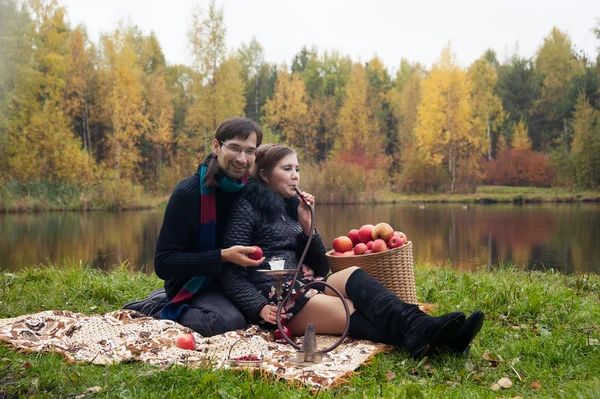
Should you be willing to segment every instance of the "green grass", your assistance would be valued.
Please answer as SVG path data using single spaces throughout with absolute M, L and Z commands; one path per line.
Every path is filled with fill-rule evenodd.
M 565 275 L 554 272 L 522 271 L 510 266 L 467 273 L 420 263 L 416 268 L 417 291 L 420 301 L 435 304 L 437 314 L 459 309 L 470 311 L 479 308 L 486 312 L 486 321 L 468 357 L 442 356 L 416 361 L 399 351 L 378 355 L 345 385 L 325 391 L 317 392 L 268 377 L 235 371 L 172 367 L 160 368 L 138 363 L 98 366 L 86 364 L 69 364 L 56 354 L 22 354 L 6 343 L 0 344 L 0 397 L 20 398 L 73 397 L 84 393 L 87 388 L 98 386 L 102 391 L 88 394 L 88 398 L 124 397 L 139 398 L 300 398 L 307 397 L 331 398 L 338 397 L 361 398 L 393 397 L 430 398 L 512 398 L 516 396 L 548 398 L 594 398 L 600 396 L 600 344 L 600 277 L 596 275 Z M 67 261 L 61 265 L 42 265 L 12 274 L 3 271 L 0 276 L 0 317 L 9 317 L 51 309 L 65 309 L 87 313 L 103 313 L 117 309 L 126 302 L 143 297 L 162 283 L 155 276 L 134 272 L 124 263 L 108 273 Z M 513 385 L 509 390 L 493 391 L 490 386 L 503 377 L 511 378 Z M 535 391 L 530 384 L 538 380 L 542 387 Z

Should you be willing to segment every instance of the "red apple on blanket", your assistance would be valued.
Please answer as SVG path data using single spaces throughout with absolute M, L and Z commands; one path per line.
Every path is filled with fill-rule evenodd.
M 333 242 L 333 247 L 336 252 L 346 252 L 352 250 L 353 246 L 351 239 L 346 236 L 341 236 L 336 238 Z
M 359 230 L 357 229 L 353 229 L 348 233 L 348 237 L 351 239 L 353 246 L 356 246 L 360 242 L 358 234 Z
M 390 249 L 396 248 L 400 247 L 404 245 L 404 241 L 402 237 L 395 235 L 387 241 L 387 247 Z
M 257 246 L 252 246 L 255 250 L 255 252 L 247 254 L 248 258 L 252 259 L 253 260 L 258 260 L 262 258 L 263 256 L 263 252 L 261 248 Z
M 379 223 L 373 228 L 372 233 L 372 240 L 381 239 L 385 241 L 389 240 L 393 236 L 394 232 L 394 229 L 387 223 L 382 223 L 384 222 L 380 223 Z
M 372 231 L 374 227 L 374 226 L 370 224 L 365 224 L 367 225 L 364 225 L 359 229 L 358 234 L 359 241 L 363 243 L 367 243 L 368 241 L 372 240 Z
M 184 334 L 180 335 L 176 338 L 176 346 L 181 349 L 192 350 L 194 350 L 196 345 L 195 340 L 193 335 L 189 333 Z
M 354 250 L 353 250 L 355 255 L 360 255 L 364 254 L 365 251 L 368 250 L 367 245 L 363 243 L 357 243 L 359 244 L 355 245 Z
M 375 253 L 383 252 L 387 250 L 388 249 L 385 241 L 381 239 L 375 239 L 372 246 L 372 251 Z

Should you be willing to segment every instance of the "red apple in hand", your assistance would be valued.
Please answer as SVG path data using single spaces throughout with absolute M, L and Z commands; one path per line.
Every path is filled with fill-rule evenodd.
M 333 247 L 336 252 L 346 252 L 352 250 L 353 246 L 352 242 L 350 238 L 346 236 L 341 236 L 336 238 L 333 242 Z
M 373 243 L 372 247 L 372 251 L 375 253 L 386 251 L 388 249 L 385 241 L 381 239 L 376 239 Z
M 354 247 L 355 246 L 360 242 L 358 234 L 359 232 L 360 231 L 356 229 L 352 229 L 348 234 L 348 236 L 351 240 Z
M 261 248 L 257 246 L 252 246 L 255 250 L 255 252 L 247 254 L 248 258 L 252 259 L 253 260 L 258 260 L 262 258 L 263 256 L 263 252 Z
M 368 249 L 366 244 L 362 243 L 358 243 L 354 248 L 354 253 L 355 255 L 359 255 L 364 254 L 364 252 Z
M 193 335 L 189 333 L 184 334 L 180 335 L 176 338 L 176 346 L 181 349 L 191 350 L 195 349 L 196 343 Z
M 364 225 L 359 229 L 358 234 L 359 241 L 363 243 L 367 243 L 368 241 L 372 240 L 372 231 L 374 227 L 374 226 L 370 224 L 365 224 L 367 225 Z
M 387 241 L 393 236 L 394 232 L 393 228 L 387 223 L 379 223 L 373 228 L 372 233 L 372 240 L 381 239 L 385 241 Z

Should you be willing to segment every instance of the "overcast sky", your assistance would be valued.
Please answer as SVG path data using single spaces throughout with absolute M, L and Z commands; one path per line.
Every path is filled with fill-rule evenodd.
M 406 1 L 402 0 L 217 0 L 217 5 L 224 8 L 227 48 L 234 49 L 256 37 L 264 49 L 266 61 L 277 63 L 290 62 L 303 45 L 310 47 L 316 45 L 320 54 L 325 50 L 337 50 L 343 55 L 348 55 L 355 61 L 368 61 L 375 54 L 391 69 L 397 69 L 403 56 L 411 62 L 419 62 L 428 67 L 437 60 L 445 44 L 450 41 L 460 63 L 465 67 L 479 57 L 488 48 L 494 49 L 501 61 L 512 54 L 518 42 L 518 55 L 529 57 L 534 55 L 554 25 L 567 33 L 575 46 L 594 58 L 600 43 L 591 31 L 600 16 L 600 0 L 469 0 Z M 72 25 L 85 24 L 92 41 L 97 42 L 100 33 L 114 30 L 120 21 L 130 21 L 147 34 L 154 30 L 169 64 L 179 63 L 191 64 L 186 34 L 189 27 L 191 11 L 197 6 L 207 11 L 209 0 L 59 0 L 60 4 L 65 6 Z

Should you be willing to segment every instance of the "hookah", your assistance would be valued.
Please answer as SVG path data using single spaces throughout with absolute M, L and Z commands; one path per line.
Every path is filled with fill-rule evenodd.
M 274 278 L 277 300 L 278 304 L 276 318 L 276 324 L 282 338 L 289 344 L 296 349 L 295 359 L 297 363 L 317 363 L 321 361 L 324 354 L 333 350 L 343 342 L 348 333 L 350 322 L 350 313 L 349 308 L 341 292 L 330 284 L 325 281 L 313 281 L 299 288 L 299 293 L 313 286 L 319 285 L 323 285 L 331 289 L 342 301 L 346 315 L 346 324 L 344 332 L 334 344 L 327 348 L 321 350 L 317 350 L 316 343 L 316 336 L 314 324 L 308 323 L 301 347 L 294 342 L 290 338 L 285 332 L 281 317 L 281 312 L 292 293 L 295 284 L 302 269 L 302 265 L 312 240 L 314 228 L 314 209 L 302 195 L 298 187 L 294 185 L 294 188 L 301 200 L 308 206 L 311 216 L 310 233 L 303 252 L 298 262 L 296 269 L 278 270 L 259 270 L 263 273 Z M 282 296 L 283 292 L 283 277 L 293 275 L 290 287 L 284 299 Z

